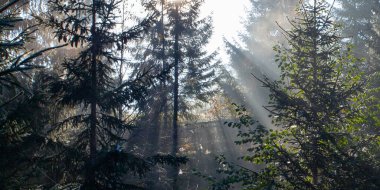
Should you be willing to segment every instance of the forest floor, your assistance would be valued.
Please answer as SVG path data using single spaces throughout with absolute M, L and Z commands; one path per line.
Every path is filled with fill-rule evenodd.
M 179 128 L 179 155 L 186 156 L 189 160 L 188 164 L 180 166 L 178 178 L 178 183 L 181 190 L 203 190 L 208 189 L 209 185 L 207 180 L 195 175 L 194 170 L 204 175 L 218 177 L 217 170 L 220 166 L 215 159 L 217 156 L 224 155 L 228 161 L 236 163 L 245 167 L 251 167 L 238 158 L 247 154 L 245 147 L 235 145 L 234 141 L 236 140 L 238 129 L 231 128 L 225 125 L 223 121 L 213 121 L 209 122 L 204 122 L 182 123 Z M 157 190 L 167 190 L 171 189 L 171 182 L 167 172 L 171 170 L 169 166 L 156 166 L 144 179 L 140 179 L 142 183 L 148 183 L 148 189 Z M 150 152 L 152 144 L 150 143 L 151 139 L 148 138 L 153 129 L 149 127 L 142 128 L 133 135 L 134 143 L 130 147 L 134 153 L 138 152 L 142 155 L 149 155 L 154 152 Z M 165 154 L 170 153 L 171 145 L 171 128 L 160 128 L 160 138 L 157 152 Z M 137 179 L 129 179 L 132 180 L 139 180 Z

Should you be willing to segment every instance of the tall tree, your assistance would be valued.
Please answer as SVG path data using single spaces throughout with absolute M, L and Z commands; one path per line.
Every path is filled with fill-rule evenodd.
M 125 148 L 126 132 L 134 126 L 132 122 L 111 113 L 123 106 L 130 108 L 139 102 L 143 102 L 147 92 L 146 88 L 152 84 L 159 77 L 152 77 L 149 70 L 140 70 L 135 77 L 121 83 L 115 81 L 113 77 L 118 71 L 115 66 L 117 62 L 122 61 L 115 52 L 116 48 L 123 48 L 125 42 L 131 41 L 139 36 L 151 26 L 152 21 L 156 14 L 154 12 L 126 30 L 119 33 L 115 30 L 119 1 L 113 0 L 73 1 L 51 0 L 49 4 L 50 10 L 46 24 L 55 30 L 55 34 L 59 41 L 69 42 L 71 46 L 78 46 L 82 48 L 78 56 L 74 58 L 66 59 L 63 64 L 64 74 L 56 81 L 52 82 L 51 91 L 55 94 L 57 103 L 67 106 L 81 108 L 81 112 L 66 119 L 51 128 L 50 133 L 61 135 L 56 139 L 62 142 L 63 150 L 57 155 L 56 159 L 66 161 L 62 171 L 70 173 L 70 177 L 63 176 L 62 184 L 72 184 L 76 183 L 84 189 L 116 189 L 139 188 L 135 185 L 128 184 L 124 178 L 128 172 L 142 176 L 152 164 L 159 162 L 177 164 L 185 159 L 168 156 L 155 156 L 144 159 L 128 153 Z M 67 136 L 67 142 L 62 141 L 62 132 Z M 147 8 L 151 7 L 153 2 L 143 3 Z
M 151 103 L 152 109 L 157 111 L 155 115 L 164 114 L 164 127 L 167 119 L 165 115 L 166 111 L 158 109 L 156 105 L 163 108 L 168 107 L 173 109 L 167 111 L 171 114 L 172 134 L 172 144 L 171 153 L 176 154 L 178 150 L 178 134 L 179 118 L 182 117 L 190 116 L 193 108 L 199 106 L 199 102 L 206 101 L 213 94 L 216 77 L 215 70 L 218 63 L 216 52 L 208 53 L 205 48 L 212 34 L 211 17 L 200 18 L 200 7 L 203 2 L 202 0 L 190 1 L 180 1 L 161 1 L 161 6 L 158 7 L 161 13 L 161 17 L 154 28 L 150 31 L 148 41 L 141 52 L 137 59 L 145 61 L 142 67 L 154 67 L 158 71 L 170 72 L 168 80 L 164 82 L 159 90 L 153 89 L 151 100 L 157 103 Z M 174 169 L 173 174 L 175 179 L 179 169 Z
M 173 129 L 172 138 L 172 154 L 177 154 L 178 150 L 178 125 L 179 113 L 187 114 L 191 109 L 191 107 L 197 105 L 191 105 L 189 100 L 194 99 L 205 101 L 213 92 L 212 88 L 215 83 L 215 71 L 211 66 L 218 64 L 216 59 L 216 51 L 208 55 L 204 48 L 207 44 L 211 36 L 212 29 L 210 16 L 199 20 L 199 9 L 203 1 L 176 1 L 173 5 L 169 5 L 168 14 L 168 21 L 169 35 L 174 36 L 173 47 L 173 52 L 169 53 L 169 56 L 173 59 L 174 63 L 173 84 L 172 82 L 173 90 L 173 121 L 172 125 Z M 177 182 L 178 168 L 174 168 L 172 172 L 173 184 L 173 189 L 178 189 Z
M 301 4 L 296 20 L 290 22 L 293 26 L 291 30 L 283 30 L 289 43 L 274 47 L 277 53 L 276 59 L 281 70 L 281 79 L 277 81 L 259 79 L 265 87 L 269 88 L 271 101 L 270 105 L 266 107 L 272 115 L 272 120 L 277 128 L 273 130 L 265 129 L 262 125 L 258 125 L 250 116 L 245 114 L 245 108 L 237 108 L 241 116 L 240 122 L 228 124 L 234 127 L 255 126 L 246 130 L 240 129 L 238 144 L 248 144 L 251 154 L 244 156 L 245 160 L 263 168 L 252 172 L 249 168 L 240 167 L 236 168 L 221 158 L 221 163 L 225 164 L 221 171 L 230 176 L 221 183 L 215 186 L 216 190 L 230 187 L 231 182 L 242 182 L 244 189 L 349 189 L 353 188 L 364 189 L 379 189 L 379 167 L 378 156 L 371 150 L 379 150 L 378 141 L 378 133 L 367 132 L 368 128 L 373 129 L 379 127 L 365 119 L 368 108 L 362 98 L 366 96 L 368 91 L 365 84 L 368 80 L 359 69 L 362 61 L 354 57 L 350 46 L 342 47 L 340 32 L 332 20 L 331 9 L 325 1 L 314 1 Z
M 200 7 L 204 1 L 196 1 L 178 1 L 168 2 L 162 1 L 163 5 L 159 7 L 161 14 L 161 18 L 152 29 L 147 37 L 149 41 L 144 43 L 143 50 L 139 49 L 137 56 L 137 60 L 143 60 L 142 67 L 155 67 L 159 71 L 165 71 L 164 67 L 165 65 L 171 68 L 172 76 L 166 81 L 167 85 L 174 86 L 175 59 L 178 58 L 178 81 L 179 85 L 178 89 L 179 97 L 179 111 L 183 114 L 188 113 L 193 106 L 186 101 L 193 99 L 197 99 L 203 101 L 213 92 L 207 88 L 214 84 L 215 74 L 215 66 L 219 62 L 216 58 L 217 52 L 206 53 L 205 46 L 207 45 L 212 33 L 212 22 L 211 17 L 200 18 Z M 178 35 L 178 56 L 176 56 L 175 48 L 176 44 L 176 35 Z

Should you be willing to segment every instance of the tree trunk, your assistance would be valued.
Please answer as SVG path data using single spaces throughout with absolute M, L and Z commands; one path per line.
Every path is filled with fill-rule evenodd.
M 177 153 L 178 147 L 178 112 L 179 94 L 178 90 L 179 86 L 179 60 L 180 56 L 179 49 L 179 26 L 178 28 L 179 20 L 179 15 L 178 4 L 176 4 L 175 11 L 176 9 L 175 26 L 175 38 L 174 49 L 175 53 L 174 78 L 174 83 L 173 98 L 174 96 L 173 105 L 174 103 L 173 110 L 173 131 L 172 138 L 173 142 L 172 149 L 172 154 L 174 157 Z M 178 167 L 177 166 L 173 166 L 173 172 L 172 170 L 173 178 L 173 185 L 172 183 L 173 190 L 177 190 Z
M 164 5 L 165 1 L 163 0 L 161 0 L 161 35 L 162 41 L 161 39 L 162 45 L 162 50 L 161 54 L 162 58 L 162 64 L 163 72 L 167 72 L 168 68 L 168 66 L 166 62 L 165 49 L 165 34 L 164 15 Z M 168 93 L 166 81 L 164 79 L 161 85 L 162 100 L 161 105 L 163 108 L 163 126 L 166 127 L 168 126 L 168 114 L 167 99 Z
M 120 86 L 123 82 L 123 70 L 124 52 L 124 41 L 122 41 L 121 44 L 120 64 L 118 76 L 118 85 Z M 123 34 L 124 31 L 125 23 L 125 3 L 126 2 L 122 1 L 122 30 L 121 28 Z M 121 106 L 120 105 L 117 109 L 118 115 L 118 117 L 121 121 L 123 118 L 123 107 Z
M 90 137 L 89 141 L 90 145 L 90 161 L 88 170 L 87 181 L 87 185 L 88 189 L 93 190 L 91 189 L 96 189 L 95 170 L 97 146 L 96 142 L 97 142 L 96 136 L 97 114 L 97 78 L 97 67 L 96 56 L 97 52 L 96 31 L 96 9 L 95 2 L 97 0 L 93 0 L 92 11 L 92 21 L 91 34 L 93 38 L 91 53 L 92 53 L 91 70 L 91 85 L 93 93 L 92 95 L 91 103 L 90 108 L 91 106 L 90 119 Z
M 314 16 L 313 14 L 314 20 L 314 30 L 312 36 L 313 34 L 313 58 L 312 62 L 313 72 L 313 82 L 316 87 L 318 84 L 318 75 L 317 70 L 318 72 L 317 55 L 318 52 L 317 47 L 318 30 L 317 21 L 317 14 L 316 16 L 317 10 L 317 0 L 314 0 Z M 317 154 L 318 150 L 318 134 L 316 134 L 320 131 L 317 129 L 313 129 L 313 130 L 315 134 L 312 134 L 312 160 L 311 172 L 312 174 L 312 183 L 316 188 L 317 186 L 319 181 L 318 166 L 318 158 Z M 314 114 L 313 114 L 316 119 L 318 116 L 317 112 L 314 108 L 320 106 L 318 105 L 312 105 Z M 313 126 L 314 128 L 320 126 Z

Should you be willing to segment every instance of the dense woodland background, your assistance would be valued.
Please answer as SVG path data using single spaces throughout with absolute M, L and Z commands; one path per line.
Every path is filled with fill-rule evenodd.
M 380 2 L 376 0 L 337 0 L 333 1 L 313 0 L 251 0 L 244 23 L 244 29 L 234 41 L 225 41 L 224 49 L 228 52 L 229 60 L 223 60 L 216 50 L 207 49 L 213 30 L 212 16 L 204 17 L 199 13 L 205 0 L 0 0 L 0 189 L 211 189 L 215 190 L 236 189 L 380 189 L 380 104 L 379 100 L 380 30 Z

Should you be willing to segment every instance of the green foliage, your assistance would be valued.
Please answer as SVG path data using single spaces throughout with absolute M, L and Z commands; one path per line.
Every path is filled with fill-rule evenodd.
M 230 63 L 228 69 L 234 71 L 233 77 L 224 74 L 222 77 L 231 78 L 236 81 L 230 84 L 223 81 L 219 82 L 226 93 L 231 94 L 234 101 L 244 105 L 254 113 L 258 121 L 267 126 L 271 126 L 271 121 L 267 117 L 267 112 L 262 106 L 268 102 L 269 98 L 269 90 L 263 88 L 259 81 L 252 81 L 252 73 L 256 76 L 260 77 L 264 75 L 269 78 L 275 80 L 279 78 L 280 72 L 278 67 L 273 61 L 273 57 L 275 53 L 272 48 L 276 43 L 285 41 L 284 37 L 279 30 L 278 24 L 283 25 L 286 29 L 289 24 L 287 18 L 294 16 L 294 9 L 300 0 L 249 0 L 247 15 L 243 22 L 243 29 L 239 34 L 239 39 L 235 40 L 225 40 L 227 52 L 230 58 Z
M 46 138 L 43 133 L 43 126 L 47 124 L 53 115 L 49 114 L 47 93 L 44 87 L 44 74 L 34 70 L 43 68 L 36 61 L 43 53 L 62 46 L 52 47 L 37 51 L 33 51 L 26 48 L 26 44 L 34 40 L 32 36 L 37 29 L 34 25 L 26 27 L 22 25 L 25 21 L 20 15 L 21 10 L 29 1 L 12 0 L 5 3 L 0 6 L 0 150 L 1 154 L 0 159 L 0 165 L 1 169 L 0 178 L 0 189 L 11 189 L 30 188 L 35 186 L 32 180 L 41 177 L 42 173 L 34 171 L 34 159 L 39 147 L 44 144 Z
M 136 59 L 142 61 L 138 68 L 153 68 L 158 72 L 168 72 L 164 87 L 158 93 L 156 88 L 151 90 L 152 99 L 157 99 L 157 96 L 165 97 L 169 97 L 173 96 L 170 89 L 174 87 L 174 77 L 173 71 L 175 55 L 174 46 L 174 35 L 179 34 L 179 81 L 180 87 L 179 89 L 180 101 L 179 108 L 181 113 L 188 115 L 190 111 L 196 105 L 192 105 L 188 102 L 195 102 L 192 100 L 199 100 L 205 102 L 215 91 L 216 74 L 215 69 L 219 62 L 217 59 L 217 52 L 207 53 L 205 48 L 212 34 L 212 21 L 210 16 L 203 18 L 200 17 L 200 7 L 204 1 L 197 0 L 195 1 L 182 1 L 178 2 L 178 15 L 175 9 L 175 3 L 168 2 L 163 5 L 163 10 L 158 10 L 165 12 L 161 15 L 163 20 L 157 20 L 155 26 L 151 28 L 147 36 L 147 46 L 142 46 L 143 50 L 139 50 L 136 55 Z M 176 23 L 175 19 L 178 16 L 178 27 L 176 30 Z
M 372 106 L 379 105 L 378 101 L 370 96 L 367 89 L 369 81 L 360 70 L 362 60 L 356 58 L 352 55 L 351 46 L 343 47 L 340 41 L 339 30 L 333 23 L 327 3 L 323 1 L 315 1 L 311 4 L 305 3 L 299 7 L 297 20 L 291 21 L 292 31 L 283 31 L 288 40 L 288 44 L 275 46 L 276 58 L 281 70 L 281 80 L 273 81 L 267 78 L 262 80 L 257 78 L 266 87 L 271 91 L 270 96 L 271 100 L 266 108 L 270 113 L 275 129 L 267 129 L 260 125 L 239 106 L 236 110 L 240 115 L 240 121 L 228 125 L 239 129 L 237 144 L 249 146 L 247 155 L 241 158 L 255 166 L 261 166 L 262 169 L 253 171 L 228 164 L 221 158 L 219 163 L 229 166 L 221 173 L 227 174 L 222 183 L 215 183 L 213 189 L 227 189 L 233 184 L 239 184 L 244 189 L 379 189 L 378 135 L 376 123 L 371 120 L 367 120 Z M 369 97 L 371 101 L 361 101 Z
M 152 68 L 137 70 L 131 78 L 117 83 L 114 78 L 117 64 L 126 61 L 118 57 L 117 50 L 126 43 L 142 36 L 151 26 L 156 15 L 154 11 L 145 18 L 138 21 L 136 25 L 120 32 L 115 28 L 118 20 L 119 1 L 112 0 L 74 1 L 49 0 L 49 12 L 37 18 L 45 25 L 52 28 L 58 41 L 62 41 L 80 49 L 80 53 L 75 57 L 67 58 L 62 64 L 64 71 L 62 75 L 49 81 L 52 98 L 59 105 L 71 108 L 78 111 L 65 118 L 61 121 L 51 126 L 48 132 L 60 145 L 50 158 L 50 162 L 40 162 L 46 167 L 54 165 L 58 167 L 51 169 L 56 173 L 58 186 L 65 187 L 72 184 L 77 185 L 84 189 L 142 189 L 145 184 L 131 184 L 126 180 L 131 176 L 141 177 L 153 166 L 158 163 L 175 165 L 186 162 L 186 158 L 166 156 L 158 156 L 151 158 L 138 157 L 128 153 L 126 149 L 126 142 L 129 131 L 136 127 L 134 121 L 121 117 L 115 116 L 114 111 L 122 107 L 130 109 L 136 109 L 146 101 L 147 89 L 161 80 L 162 74 L 156 74 Z M 143 5 L 148 9 L 152 6 L 151 2 Z M 48 184 L 44 187 L 53 186 Z
M 205 51 L 205 47 L 210 39 L 212 34 L 212 21 L 210 16 L 204 18 L 200 18 L 200 7 L 204 1 L 184 1 L 180 3 L 179 14 L 179 31 L 175 31 L 174 24 L 175 17 L 174 8 L 169 9 L 169 28 L 171 28 L 169 33 L 173 36 L 175 32 L 178 32 L 180 37 L 180 41 L 179 45 L 181 54 L 180 59 L 180 66 L 179 70 L 181 71 L 180 83 L 182 87 L 180 92 L 180 96 L 183 97 L 181 101 L 182 103 L 180 107 L 186 111 L 186 106 L 185 102 L 190 99 L 196 99 L 202 101 L 206 101 L 215 91 L 212 90 L 215 83 L 216 74 L 215 73 L 215 69 L 219 62 L 217 59 L 217 53 L 216 51 L 209 54 Z

